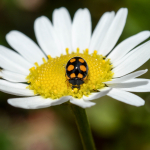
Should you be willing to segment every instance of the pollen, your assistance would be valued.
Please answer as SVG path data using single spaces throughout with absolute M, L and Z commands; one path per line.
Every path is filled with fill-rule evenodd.
M 101 55 L 97 54 L 96 50 L 91 54 L 88 53 L 88 49 L 85 49 L 83 53 L 80 53 L 80 49 L 78 47 L 76 52 L 69 53 L 69 49 L 67 47 L 66 50 L 66 55 L 63 54 L 59 57 L 53 58 L 49 55 L 47 56 L 49 60 L 47 60 L 43 58 L 43 65 L 39 65 L 36 61 L 34 66 L 28 70 L 30 71 L 29 75 L 25 78 L 28 80 L 28 84 L 29 84 L 27 88 L 34 91 L 35 94 L 43 97 L 46 98 L 56 99 L 61 97 L 70 95 L 76 98 L 81 98 L 83 95 L 88 96 L 92 93 L 105 87 L 105 86 L 104 82 L 112 80 L 113 75 L 112 68 L 112 64 L 110 63 L 110 59 L 108 59 Z M 87 62 L 88 66 L 88 74 L 86 78 L 84 79 L 84 83 L 80 85 L 80 89 L 74 88 L 73 90 L 70 82 L 69 84 L 69 79 L 66 75 L 66 65 L 68 61 L 72 58 L 77 56 L 82 58 Z M 72 70 L 74 66 L 70 66 L 69 70 L 70 69 Z M 81 70 L 84 70 L 87 69 L 82 67 Z M 78 75 L 79 78 L 81 78 L 81 75 Z M 76 60 L 71 60 L 74 61 Z M 76 75 L 71 75 L 74 76 Z

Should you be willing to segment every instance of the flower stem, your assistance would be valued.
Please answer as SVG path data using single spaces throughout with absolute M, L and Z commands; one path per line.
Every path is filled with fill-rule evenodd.
M 82 142 L 84 149 L 85 150 L 96 150 L 95 147 L 92 136 L 89 124 L 86 113 L 85 109 L 84 109 L 73 104 L 70 104 L 71 109 L 75 117 L 76 125 L 77 123 L 78 131 L 79 131 Z

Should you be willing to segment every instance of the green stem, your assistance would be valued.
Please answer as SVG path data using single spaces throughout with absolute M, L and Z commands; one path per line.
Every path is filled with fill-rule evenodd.
M 75 119 L 80 135 L 84 149 L 85 150 L 96 150 L 95 147 L 92 136 L 89 124 L 86 113 L 85 109 L 84 109 L 73 104 L 70 104 L 71 109 L 75 117 Z

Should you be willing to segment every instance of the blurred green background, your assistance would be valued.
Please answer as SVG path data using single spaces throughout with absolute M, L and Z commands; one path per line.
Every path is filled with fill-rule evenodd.
M 73 116 L 70 111 L 67 105 L 63 105 L 37 110 L 25 110 L 13 107 L 7 104 L 7 99 L 14 96 L 3 93 L 0 93 L 0 150 L 82 150 L 82 147 L 80 139 Z M 105 12 L 114 10 L 115 11 L 122 7 L 127 7 L 129 11 L 126 25 L 121 37 L 120 36 L 119 42 L 132 35 L 144 30 L 150 30 L 150 0 L 0 0 L 0 44 L 9 47 L 5 39 L 5 35 L 12 30 L 18 30 L 24 33 L 30 37 L 35 41 L 35 37 L 33 27 L 34 20 L 41 15 L 47 15 L 51 20 L 52 13 L 54 9 L 63 6 L 67 7 L 72 17 L 77 9 L 86 7 L 91 11 L 92 18 L 93 30 L 101 15 Z M 145 106 L 140 107 L 136 107 L 125 104 L 108 97 L 104 97 L 95 101 L 97 105 L 90 108 L 86 109 L 89 118 L 95 143 L 98 150 L 150 150 L 150 93 L 138 93 L 146 102 Z M 143 65 L 140 69 L 150 68 L 150 61 Z M 141 77 L 150 78 L 150 71 Z

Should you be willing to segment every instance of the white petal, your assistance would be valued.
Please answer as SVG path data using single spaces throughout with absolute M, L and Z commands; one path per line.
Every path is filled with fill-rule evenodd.
M 134 78 L 138 77 L 144 74 L 149 70 L 147 69 L 143 70 L 142 70 L 134 72 L 130 74 L 126 75 L 122 77 L 113 79 L 112 81 L 104 82 L 106 84 L 111 84 L 124 82 L 128 80 L 130 80 Z
M 105 56 L 110 52 L 117 42 L 122 32 L 125 25 L 127 15 L 128 11 L 126 8 L 121 8 L 117 13 L 107 33 L 100 48 L 99 49 L 98 53 L 103 55 L 104 56 Z
M 0 77 L 2 77 L 2 78 L 12 82 L 26 82 L 27 80 L 26 81 L 26 77 L 27 76 L 23 75 L 9 71 L 5 70 L 1 70 L 0 73 Z
M 144 42 L 146 43 L 142 44 L 135 48 L 131 51 L 125 55 L 125 56 L 118 60 L 113 63 L 113 66 L 114 68 L 118 66 L 127 59 L 129 59 L 127 58 L 135 52 L 135 51 L 141 48 L 149 42 Z
M 51 57 L 53 57 L 60 56 L 61 52 L 61 46 L 59 40 L 53 27 L 50 21 L 47 17 L 43 16 L 41 17 L 40 17 L 35 20 L 34 27 L 36 37 L 38 42 L 40 46 L 46 54 L 47 55 L 51 55 Z
M 137 50 L 143 47 L 143 45 L 146 45 L 147 43 L 146 41 L 145 43 L 135 48 L 131 51 L 125 55 L 125 56 L 118 60 L 113 63 L 113 67 L 115 68 L 120 65 L 123 63 L 121 62 L 123 62 L 127 59 L 129 59 L 127 58 L 131 55 Z
M 127 82 L 121 83 L 107 84 L 107 86 L 114 88 L 130 88 L 144 85 L 148 84 L 148 81 L 130 81 L 130 80 Z
M 137 106 L 141 106 L 145 104 L 144 100 L 138 96 L 128 92 L 117 89 L 112 89 L 107 95 L 119 101 L 132 105 Z
M 37 63 L 41 64 L 43 63 L 42 58 L 43 58 L 47 59 L 46 58 L 44 54 L 36 44 L 28 37 L 22 33 L 18 31 L 13 31 L 9 32 L 6 36 L 6 39 L 10 46 L 12 47 L 19 53 L 27 60 L 33 64 L 36 62 L 39 62 Z
M 22 74 L 27 75 L 29 74 L 29 68 L 33 67 L 32 66 L 32 64 L 28 63 L 25 59 L 15 52 L 5 47 L 0 45 L 0 66 L 5 69 L 8 70 Z
M 110 58 L 112 63 L 120 59 L 125 55 L 132 49 L 139 44 L 145 40 L 150 36 L 150 32 L 148 31 L 145 31 L 141 32 L 135 35 L 128 38 L 122 42 L 117 46 L 115 47 L 113 51 L 109 54 L 107 58 Z
M 26 109 L 34 109 L 43 108 L 56 105 L 59 105 L 69 100 L 70 96 L 60 97 L 62 98 L 54 100 L 52 99 L 45 99 L 40 96 L 35 96 L 37 97 L 30 97 L 20 98 L 8 99 L 8 103 L 13 106 Z
M 91 101 L 86 101 L 81 98 L 82 99 L 77 99 L 72 97 L 70 100 L 70 103 L 74 104 L 83 108 L 85 108 L 90 107 L 95 105 L 97 103 L 89 102 Z
M 14 83 L 3 80 L 0 80 L 0 91 L 14 95 L 25 96 L 34 96 L 34 92 L 33 91 L 26 88 L 28 85 L 26 84 L 18 83 Z
M 56 9 L 54 10 L 52 18 L 53 18 L 53 22 L 54 28 L 59 38 L 59 40 L 61 44 L 62 53 L 65 54 L 66 54 L 66 48 L 69 48 L 69 52 L 71 52 L 72 48 L 71 47 L 71 41 L 72 43 L 71 38 L 71 18 L 67 9 L 63 7 L 62 7 L 58 9 Z
M 89 53 L 91 53 L 95 50 L 98 50 L 99 49 L 101 44 L 102 44 L 104 38 L 107 32 L 109 27 L 110 27 L 111 24 L 113 19 L 114 19 L 115 13 L 113 12 L 107 12 L 103 14 L 98 23 L 96 27 L 93 32 L 89 48 Z
M 129 73 L 135 70 L 145 63 L 150 57 L 150 49 L 149 51 L 150 45 L 150 41 L 149 41 L 145 43 L 141 46 L 140 46 L 129 53 L 128 56 L 122 63 L 112 70 L 114 73 L 114 77 L 119 77 Z
M 138 79 L 135 79 L 129 80 L 134 82 L 137 81 L 148 81 L 148 84 L 136 87 L 130 88 L 123 88 L 122 90 L 134 92 L 150 92 L 150 80 L 146 79 L 136 78 Z
M 62 97 L 60 99 L 52 100 L 52 105 L 51 106 L 59 105 L 66 102 L 70 100 L 72 96 L 66 96 Z
M 127 59 L 128 56 L 133 53 L 133 49 L 132 51 L 126 54 L 125 56 L 118 60 L 114 61 L 113 65 L 113 69 L 114 68 L 118 66 Z M 138 48 L 142 46 L 141 45 L 139 46 L 138 47 Z M 135 49 L 136 49 L 136 48 L 135 47 Z
M 87 98 L 87 96 L 83 96 L 83 100 L 94 100 L 106 95 L 111 89 L 110 87 L 106 87 L 102 89 L 101 88 L 100 92 L 91 93 Z
M 78 9 L 74 16 L 72 28 L 72 39 L 73 51 L 76 51 L 77 48 L 80 48 L 80 52 L 84 52 L 82 51 L 89 47 L 91 36 L 91 27 L 92 29 L 91 20 L 91 16 L 89 10 L 85 8 L 86 9 Z

